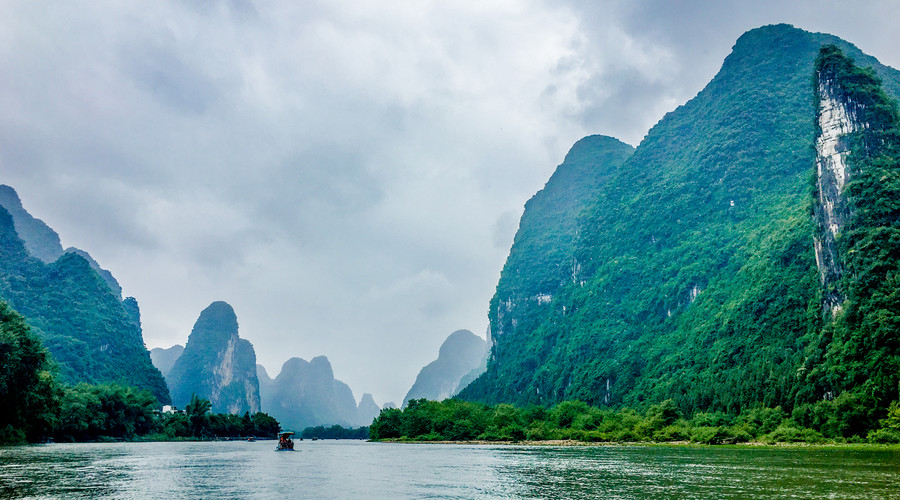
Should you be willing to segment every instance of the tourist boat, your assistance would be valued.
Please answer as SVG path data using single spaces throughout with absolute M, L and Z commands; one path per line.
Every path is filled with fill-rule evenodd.
M 290 437 L 295 433 L 288 431 L 278 432 L 278 443 L 275 451 L 294 451 L 294 445 L 293 441 Z

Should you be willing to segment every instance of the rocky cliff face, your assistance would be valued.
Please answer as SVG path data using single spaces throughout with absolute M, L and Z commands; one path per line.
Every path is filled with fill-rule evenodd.
M 171 389 L 173 404 L 183 408 L 190 400 L 193 393 L 212 402 L 212 411 L 240 414 L 248 411 L 252 413 L 260 411 L 260 399 L 255 352 L 250 342 L 239 337 L 237 318 L 231 306 L 220 301 L 213 303 L 202 311 L 192 330 L 182 354 L 174 364 L 166 379 Z
M 486 342 L 482 339 L 468 330 L 459 330 L 452 333 L 440 347 L 438 358 L 423 368 L 418 375 L 415 382 L 404 399 L 403 406 L 407 405 L 410 400 L 422 398 L 439 401 L 447 398 L 457 393 L 462 379 L 473 370 L 477 368 L 483 359 L 486 348 Z
M 259 367 L 263 411 L 275 417 L 284 427 L 299 431 L 307 427 L 322 425 L 339 425 L 347 427 L 355 427 L 369 424 L 379 411 L 370 394 L 357 405 L 351 389 L 343 382 L 334 378 L 331 364 L 325 356 L 318 356 L 308 362 L 300 358 L 292 358 L 285 362 L 280 372 L 273 380 L 269 378 L 263 367 Z M 375 409 L 374 417 L 372 413 L 373 405 Z
M 99 276 L 94 265 L 79 254 L 61 252 L 57 233 L 24 211 L 15 190 L 4 185 L 0 190 L 3 205 L 0 209 L 0 299 L 5 300 L 24 316 L 58 364 L 60 378 L 67 383 L 122 383 L 149 390 L 162 405 L 169 402 L 169 393 L 162 375 L 152 364 L 143 342 L 137 301 L 130 297 L 122 300 L 119 290 L 113 288 Z M 30 239 L 30 245 L 20 237 L 19 230 Z M 10 215 L 5 206 L 9 206 L 17 216 Z
M 845 224 L 851 217 L 850 207 L 844 191 L 851 175 L 851 171 L 846 162 L 851 149 L 846 137 L 865 125 L 858 122 L 856 104 L 837 91 L 834 81 L 821 74 L 817 74 L 817 89 L 818 102 L 817 117 L 818 131 L 816 142 L 816 174 L 817 202 L 814 210 L 819 230 L 814 239 L 816 261 L 824 291 L 823 298 L 823 307 L 834 315 L 839 311 L 846 295 L 838 286 L 843 273 L 838 253 L 836 240 Z

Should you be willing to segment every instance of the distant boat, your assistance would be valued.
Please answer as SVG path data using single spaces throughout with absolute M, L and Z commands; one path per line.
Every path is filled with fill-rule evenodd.
M 278 443 L 275 451 L 294 451 L 294 443 L 291 437 L 294 433 L 294 432 L 288 431 L 278 432 Z

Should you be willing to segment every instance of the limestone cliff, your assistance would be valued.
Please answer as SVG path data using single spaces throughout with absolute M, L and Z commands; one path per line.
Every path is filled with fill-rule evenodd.
M 167 377 L 174 404 L 179 407 L 185 407 L 193 394 L 208 399 L 212 404 L 213 411 L 240 414 L 248 411 L 252 413 L 260 411 L 260 399 L 255 352 L 251 343 L 238 335 L 238 322 L 234 311 L 228 303 L 217 301 L 203 310 L 195 324 L 182 354 L 175 362 Z
M 814 210 L 819 230 L 814 239 L 816 262 L 823 288 L 823 307 L 834 315 L 840 309 L 846 295 L 838 286 L 843 273 L 836 242 L 841 230 L 852 215 L 844 190 L 851 176 L 851 171 L 846 162 L 851 149 L 846 136 L 860 129 L 861 125 L 857 119 L 857 105 L 845 95 L 839 92 L 833 80 L 826 74 L 818 73 L 816 84 L 818 101 L 817 116 L 818 132 L 816 140 L 816 177 L 817 201 Z

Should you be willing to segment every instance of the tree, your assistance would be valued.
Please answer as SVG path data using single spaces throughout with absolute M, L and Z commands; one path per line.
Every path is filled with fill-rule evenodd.
M 199 437 L 209 426 L 209 417 L 207 414 L 211 408 L 211 402 L 203 398 L 199 398 L 196 394 L 192 394 L 190 402 L 185 409 L 188 418 L 190 431 L 192 436 Z
M 0 443 L 18 442 L 25 441 L 34 442 L 49 434 L 56 417 L 59 388 L 51 372 L 51 362 L 49 356 L 38 338 L 32 334 L 29 327 L 22 316 L 17 313 L 4 302 L 0 302 Z

